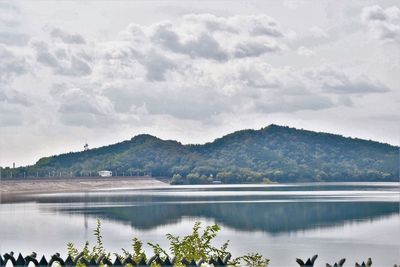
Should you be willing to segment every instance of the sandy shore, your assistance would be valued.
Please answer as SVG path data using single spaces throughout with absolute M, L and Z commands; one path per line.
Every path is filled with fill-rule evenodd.
M 151 177 L 118 177 L 100 178 L 93 177 L 91 178 L 61 178 L 47 179 L 17 180 L 4 180 L 0 181 L 0 192 L 4 195 L 14 194 L 35 193 L 73 192 L 83 192 L 104 189 L 131 188 L 158 187 L 168 185 L 168 184 Z

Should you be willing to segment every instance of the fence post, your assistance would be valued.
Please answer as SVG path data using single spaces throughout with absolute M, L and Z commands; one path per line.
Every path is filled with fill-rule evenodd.
M 333 266 L 335 267 L 343 267 L 344 261 L 345 263 L 345 258 L 344 258 L 340 260 L 336 263 L 335 262 Z M 332 265 L 331 265 L 327 263 L 326 266 L 327 267 L 332 267 Z
M 45 257 L 44 254 L 39 262 L 39 267 L 48 267 L 48 262 Z
M 311 259 L 309 257 L 305 263 L 304 262 L 304 261 L 298 258 L 297 257 L 296 261 L 300 266 L 301 267 L 313 267 L 314 265 L 315 260 L 317 259 L 318 255 L 314 255 Z
M 18 256 L 18 257 L 15 263 L 15 266 L 25 266 L 26 263 L 25 260 L 21 254 L 20 252 Z
M 370 267 L 372 266 L 372 262 L 371 258 L 368 258 L 367 262 L 366 263 L 364 262 L 363 261 L 361 265 L 356 262 L 355 266 L 358 267 Z

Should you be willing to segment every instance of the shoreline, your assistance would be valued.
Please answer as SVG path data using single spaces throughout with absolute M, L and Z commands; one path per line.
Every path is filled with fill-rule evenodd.
M 86 192 L 100 190 L 109 190 L 121 188 L 136 188 L 161 187 L 169 186 L 169 184 L 152 177 L 135 177 L 120 176 L 116 177 L 107 177 L 75 178 L 71 179 L 71 178 L 34 179 L 20 180 L 0 180 L 0 192 L 1 200 L 9 197 L 13 198 L 18 195 L 22 196 L 28 194 L 53 193 Z

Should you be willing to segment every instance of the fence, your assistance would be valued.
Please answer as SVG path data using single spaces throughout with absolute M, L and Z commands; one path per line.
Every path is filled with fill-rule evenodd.
M 37 254 L 33 252 L 30 256 L 23 257 L 20 253 L 16 260 L 13 252 L 3 254 L 3 258 L 0 254 L 0 267 L 5 267 L 10 261 L 13 267 L 27 266 L 32 264 L 38 267 L 50 267 L 54 264 L 64 267 L 70 267 L 78 265 L 76 264 L 81 264 L 92 267 L 101 266 L 113 266 L 120 267 L 128 265 L 146 267 L 150 266 L 155 263 L 162 267 L 174 266 L 176 263 L 175 259 L 166 258 L 164 261 L 159 256 L 155 255 L 146 262 L 143 258 L 138 264 L 131 258 L 127 258 L 123 260 L 116 256 L 114 262 L 112 262 L 103 255 L 97 260 L 92 259 L 89 261 L 84 258 L 83 253 L 81 253 L 75 258 L 68 256 L 65 260 L 61 258 L 59 253 L 54 254 L 48 261 L 44 255 L 38 262 L 37 258 Z M 203 264 L 209 264 L 209 266 L 220 267 L 229 266 L 228 262 L 230 258 L 230 254 L 224 258 L 216 258 L 208 261 L 202 260 L 195 262 L 194 260 L 190 261 L 184 259 L 180 262 L 185 266 L 190 267 L 199 267 Z M 313 267 L 318 256 L 314 255 L 312 258 L 308 258 L 305 262 L 300 259 L 296 259 L 296 261 L 300 267 Z M 372 261 L 370 257 L 366 262 L 359 263 L 355 263 L 355 267 L 372 267 Z M 342 259 L 333 265 L 327 263 L 325 267 L 344 267 L 345 259 Z M 400 265 L 395 265 L 392 267 L 400 267 Z

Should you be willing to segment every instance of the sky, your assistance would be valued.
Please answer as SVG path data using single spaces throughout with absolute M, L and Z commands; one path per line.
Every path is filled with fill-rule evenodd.
M 398 145 L 400 129 L 400 5 L 398 1 L 305 1 L 299 0 L 265 1 L 0 1 L 0 167 L 34 164 L 40 157 L 81 150 L 86 142 L 92 148 L 127 140 L 138 134 L 147 133 L 165 139 L 173 139 L 185 143 L 205 143 L 237 130 L 262 128 L 272 123 L 276 124 L 373 140 Z

